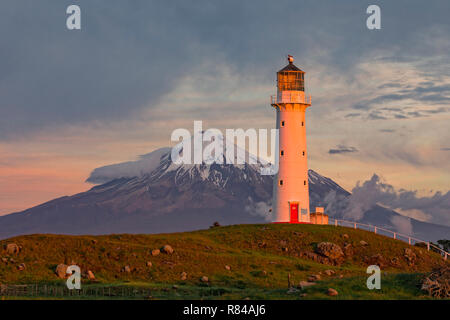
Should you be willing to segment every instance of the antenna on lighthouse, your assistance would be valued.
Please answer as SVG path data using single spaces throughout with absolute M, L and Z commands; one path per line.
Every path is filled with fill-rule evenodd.
M 288 55 L 287 58 L 288 61 L 291 65 L 294 61 L 294 57 L 292 55 Z

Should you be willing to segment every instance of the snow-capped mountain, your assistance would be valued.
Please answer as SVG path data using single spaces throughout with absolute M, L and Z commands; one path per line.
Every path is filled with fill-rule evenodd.
M 162 148 L 140 157 L 139 160 L 107 166 L 95 169 L 87 180 L 98 185 L 88 191 L 71 196 L 62 197 L 23 211 L 0 217 L 0 239 L 20 234 L 41 233 L 82 234 L 131 233 L 157 233 L 183 231 L 206 228 L 216 221 L 222 224 L 260 223 L 269 221 L 272 195 L 272 176 L 260 175 L 260 169 L 268 164 L 255 161 L 249 164 L 250 154 L 243 152 L 245 159 L 242 164 L 175 164 L 171 159 L 171 148 Z M 350 194 L 330 179 L 310 170 L 309 175 L 310 203 L 312 211 L 317 206 L 322 206 L 331 217 L 343 217 Z M 450 228 L 421 222 L 411 219 L 413 230 L 416 236 L 431 240 L 442 239 L 450 234 Z M 362 221 L 395 229 L 391 218 L 398 215 L 395 211 L 374 205 L 364 216 Z

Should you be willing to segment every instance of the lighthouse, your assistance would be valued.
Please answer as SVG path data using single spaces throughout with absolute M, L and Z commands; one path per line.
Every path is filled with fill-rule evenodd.
M 305 73 L 293 64 L 294 58 L 289 55 L 287 66 L 277 72 L 277 95 L 271 97 L 271 105 L 276 109 L 276 127 L 279 131 L 278 149 L 279 163 L 279 170 L 274 180 L 273 193 L 273 223 L 310 223 L 310 216 L 308 182 L 306 130 L 305 110 L 311 105 L 311 97 L 305 97 Z

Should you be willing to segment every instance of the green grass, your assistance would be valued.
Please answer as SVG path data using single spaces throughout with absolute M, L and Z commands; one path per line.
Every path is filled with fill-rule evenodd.
M 54 272 L 56 265 L 62 263 L 79 265 L 82 270 L 92 270 L 98 282 L 92 283 L 83 278 L 83 287 L 133 286 L 149 289 L 153 299 L 266 299 L 335 299 L 326 295 L 327 289 L 332 287 L 339 291 L 338 299 L 407 299 L 424 298 L 417 287 L 421 274 L 428 272 L 433 268 L 445 263 L 438 254 L 425 249 L 411 246 L 403 242 L 362 230 L 330 226 L 266 224 L 262 225 L 236 225 L 192 232 L 151 235 L 65 236 L 59 235 L 28 235 L 0 241 L 0 257 L 15 260 L 6 264 L 0 261 L 0 284 L 52 284 L 64 285 L 65 280 L 58 279 Z M 321 264 L 303 257 L 305 252 L 313 252 L 316 244 L 327 240 L 341 246 L 350 242 L 354 248 L 354 255 L 337 266 Z M 367 290 L 366 258 L 380 253 L 388 262 L 382 271 L 388 273 L 382 277 L 382 290 Z M 286 294 L 289 273 L 293 284 L 306 280 L 308 275 L 322 273 L 322 280 L 305 290 L 306 296 Z M 166 244 L 170 244 L 176 250 L 172 255 L 162 254 L 153 257 L 150 251 Z M 18 255 L 8 256 L 2 248 L 4 244 L 13 242 L 23 247 Z M 406 247 L 413 249 L 417 256 L 416 264 L 409 266 L 403 255 Z M 129 273 L 120 272 L 127 264 L 135 271 Z M 327 276 L 322 272 L 328 269 L 335 270 L 334 276 Z M 180 280 L 180 272 L 188 272 L 187 281 Z M 27 270 L 19 271 L 16 266 L 24 262 Z M 205 275 L 211 280 L 207 285 L 199 279 Z M 400 264 L 395 265 L 388 263 L 396 257 Z M 152 261 L 153 267 L 146 267 L 146 261 Z M 368 246 L 359 245 L 361 240 L 367 241 Z M 289 247 L 287 252 L 282 251 L 282 247 Z M 225 265 L 231 266 L 231 270 L 226 270 Z M 344 233 L 348 235 L 348 239 L 342 238 Z M 179 289 L 171 289 L 176 284 Z

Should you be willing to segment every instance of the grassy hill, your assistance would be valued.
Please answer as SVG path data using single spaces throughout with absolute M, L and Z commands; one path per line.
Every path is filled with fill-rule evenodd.
M 201 231 L 167 234 L 141 235 L 124 234 L 100 236 L 30 235 L 0 241 L 0 284 L 51 284 L 65 286 L 65 280 L 57 277 L 54 270 L 58 264 L 77 264 L 84 271 L 91 270 L 95 275 L 95 281 L 82 280 L 83 287 L 92 288 L 118 286 L 148 288 L 152 298 L 196 299 L 200 298 L 229 299 L 259 299 L 263 298 L 280 299 L 413 299 L 427 298 L 420 291 L 418 285 L 423 273 L 446 263 L 439 255 L 422 248 L 411 246 L 403 242 L 369 232 L 342 227 L 309 225 L 266 224 L 262 225 L 239 225 L 213 228 Z M 346 256 L 339 260 L 327 259 L 315 253 L 319 242 L 331 242 L 343 248 L 347 245 Z M 366 267 L 371 264 L 382 264 L 382 290 L 368 290 L 366 286 Z M 313 286 L 287 294 L 289 274 L 291 284 L 295 285 L 313 275 L 319 275 L 321 279 Z M 172 254 L 162 253 L 153 257 L 152 251 L 167 244 L 175 250 Z M 21 247 L 19 254 L 8 254 L 4 247 L 9 243 L 14 243 Z M 335 288 L 340 293 L 335 298 L 326 295 L 328 288 Z M 414 256 L 412 260 L 404 254 L 408 247 Z M 180 277 L 183 272 L 187 273 L 185 280 Z M 203 276 L 208 277 L 209 281 L 200 281 Z M 25 269 L 20 271 L 19 264 L 24 264 Z M 130 272 L 123 271 L 129 265 Z

